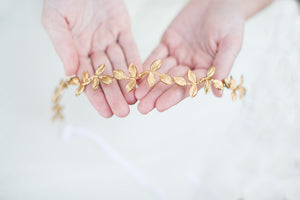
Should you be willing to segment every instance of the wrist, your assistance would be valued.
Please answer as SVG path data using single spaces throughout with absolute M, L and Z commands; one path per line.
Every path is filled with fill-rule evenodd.
M 274 1 L 275 0 L 230 0 L 235 2 L 238 6 L 241 11 L 245 17 L 246 19 L 251 17 L 266 7 Z
M 244 5 L 248 0 L 206 0 L 209 2 L 208 5 L 208 9 L 212 10 L 214 12 L 220 12 L 224 14 L 232 16 L 236 19 L 244 21 L 248 18 L 249 12 L 250 11 L 246 8 L 248 7 Z
M 209 0 L 212 2 L 218 4 L 226 4 L 230 6 L 235 10 L 236 10 L 246 19 L 250 18 L 251 17 L 261 10 L 266 7 L 274 1 L 275 0 Z

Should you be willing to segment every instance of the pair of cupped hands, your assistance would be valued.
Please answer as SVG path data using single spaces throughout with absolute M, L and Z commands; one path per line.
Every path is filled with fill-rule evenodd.
M 88 71 L 89 75 L 93 75 L 96 68 L 101 64 L 106 64 L 105 75 L 112 75 L 113 70 L 122 70 L 127 72 L 129 64 L 134 63 L 137 67 L 139 72 L 146 70 L 155 59 L 162 59 L 161 73 L 166 73 L 172 76 L 185 76 L 189 68 L 199 77 L 205 76 L 207 71 L 213 64 L 216 68 L 214 78 L 221 81 L 229 75 L 234 61 L 241 47 L 246 16 L 241 11 L 237 5 L 225 0 L 191 0 L 176 17 L 166 30 L 157 46 L 142 65 L 138 49 L 131 31 L 130 18 L 123 0 L 46 0 L 44 4 L 43 17 L 43 24 L 50 36 L 56 51 L 63 63 L 66 75 L 77 75 L 79 78 L 84 71 Z M 110 85 L 101 84 L 95 92 L 89 84 L 85 91 L 86 95 L 93 106 L 102 116 L 108 118 L 114 115 L 121 117 L 127 116 L 130 110 L 129 105 L 135 104 L 139 100 L 138 109 L 141 113 L 146 114 L 155 108 L 159 111 L 164 111 L 178 103 L 188 96 L 188 88 L 171 85 L 166 85 L 158 81 L 153 88 L 149 88 L 145 80 L 141 80 L 135 92 L 131 93 L 126 93 L 126 81 L 115 81 Z M 214 95 L 218 97 L 222 97 L 222 91 L 212 88 Z

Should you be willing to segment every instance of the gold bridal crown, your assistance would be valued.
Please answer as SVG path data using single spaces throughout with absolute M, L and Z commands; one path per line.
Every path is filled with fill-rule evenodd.
M 107 85 L 111 85 L 114 79 L 119 80 L 127 80 L 126 89 L 128 93 L 136 89 L 137 80 L 143 78 L 141 77 L 147 76 L 146 80 L 149 87 L 151 88 L 155 85 L 157 77 L 163 83 L 167 85 L 175 84 L 182 87 L 189 87 L 189 93 L 190 97 L 195 97 L 198 92 L 198 86 L 204 85 L 203 86 L 206 95 L 210 91 L 211 87 L 211 83 L 217 90 L 222 90 L 226 88 L 232 91 L 232 99 L 234 102 L 237 98 L 237 93 L 239 93 L 240 100 L 246 93 L 246 89 L 242 86 L 243 82 L 243 76 L 241 76 L 240 83 L 237 85 L 234 79 L 231 76 L 230 79 L 218 80 L 212 78 L 215 73 L 215 67 L 213 66 L 209 68 L 205 77 L 201 77 L 197 82 L 196 74 L 192 71 L 188 69 L 187 75 L 187 79 L 183 77 L 179 76 L 172 77 L 166 73 L 162 73 L 158 72 L 161 66 L 162 62 L 158 59 L 151 64 L 150 69 L 139 73 L 138 72 L 137 68 L 134 64 L 130 64 L 128 68 L 129 76 L 124 71 L 120 70 L 113 70 L 113 76 L 107 75 L 102 75 L 105 69 L 105 65 L 101 64 L 95 71 L 94 75 L 89 77 L 87 71 L 83 72 L 81 79 L 80 81 L 78 77 L 69 77 L 61 81 L 59 85 L 55 90 L 53 99 L 52 100 L 53 104 L 53 108 L 54 114 L 52 120 L 63 119 L 62 111 L 62 107 L 60 103 L 64 90 L 68 88 L 69 85 L 77 85 L 79 86 L 76 91 L 76 97 L 83 93 L 87 85 L 91 84 L 93 89 L 96 90 L 99 86 L 100 82 Z

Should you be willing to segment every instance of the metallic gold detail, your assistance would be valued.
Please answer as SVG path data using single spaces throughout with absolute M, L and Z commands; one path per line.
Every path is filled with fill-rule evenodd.
M 52 99 L 53 104 L 52 110 L 54 111 L 53 122 L 57 119 L 63 119 L 62 110 L 62 106 L 60 106 L 60 101 L 62 97 L 64 90 L 68 88 L 69 85 L 79 85 L 76 91 L 76 97 L 83 93 L 87 85 L 91 84 L 92 87 L 95 91 L 99 86 L 101 80 L 104 84 L 108 85 L 112 84 L 114 79 L 121 81 L 122 80 L 127 80 L 126 89 L 127 92 L 131 92 L 135 89 L 137 84 L 137 80 L 142 78 L 147 75 L 146 80 L 149 87 L 153 87 L 157 81 L 156 76 L 158 76 L 160 81 L 165 84 L 170 85 L 175 84 L 181 87 L 189 86 L 188 92 L 191 97 L 195 97 L 198 92 L 198 86 L 204 83 L 203 87 L 206 94 L 211 90 L 211 84 L 213 84 L 216 89 L 220 90 L 224 90 L 226 88 L 232 91 L 232 99 L 234 102 L 237 98 L 239 92 L 239 98 L 241 99 L 246 93 L 246 89 L 242 86 L 243 82 L 243 77 L 242 75 L 238 86 L 232 76 L 229 81 L 226 77 L 223 81 L 220 80 L 212 79 L 215 73 L 215 67 L 213 66 L 208 69 L 206 76 L 202 77 L 197 81 L 197 75 L 192 71 L 188 69 L 187 76 L 187 81 L 184 77 L 178 76 L 172 77 L 165 73 L 159 73 L 158 71 L 162 64 L 161 60 L 155 60 L 150 66 L 150 70 L 148 70 L 138 73 L 137 67 L 133 64 L 130 64 L 128 68 L 129 76 L 122 70 L 113 70 L 113 76 L 107 75 L 104 76 L 102 75 L 105 70 L 105 65 L 101 64 L 95 71 L 94 75 L 89 77 L 88 72 L 86 71 L 82 73 L 81 80 L 77 77 L 72 77 L 60 82 L 59 86 L 55 89 L 53 98 Z

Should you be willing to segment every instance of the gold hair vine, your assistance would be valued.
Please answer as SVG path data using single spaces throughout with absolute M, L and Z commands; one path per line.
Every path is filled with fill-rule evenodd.
M 225 88 L 232 90 L 232 99 L 234 102 L 237 98 L 237 92 L 239 92 L 240 100 L 246 93 L 246 89 L 242 85 L 243 81 L 243 77 L 242 75 L 239 86 L 231 76 L 229 81 L 228 79 L 221 80 L 211 79 L 215 73 L 215 67 L 213 66 L 209 68 L 205 77 L 201 77 L 198 81 L 196 75 L 192 70 L 188 70 L 187 74 L 188 80 L 183 77 L 179 76 L 172 77 L 165 73 L 159 73 L 158 71 L 160 68 L 162 63 L 161 60 L 155 60 L 151 65 L 149 70 L 139 73 L 136 66 L 132 64 L 128 67 L 129 77 L 125 72 L 121 70 L 113 70 L 113 76 L 107 75 L 102 75 L 105 69 L 105 65 L 101 64 L 96 70 L 94 75 L 89 77 L 87 71 L 83 72 L 82 76 L 80 81 L 78 77 L 71 77 L 61 81 L 59 85 L 55 90 L 54 95 L 52 101 L 54 105 L 53 107 L 54 115 L 52 119 L 54 121 L 57 119 L 63 119 L 62 111 L 62 107 L 60 103 L 64 90 L 68 88 L 69 85 L 79 85 L 76 91 L 76 96 L 79 96 L 85 89 L 87 85 L 91 84 L 93 89 L 95 90 L 99 87 L 100 81 L 104 84 L 109 85 L 113 83 L 113 79 L 120 80 L 127 80 L 126 89 L 128 93 L 132 91 L 136 88 L 137 80 L 142 78 L 142 77 L 146 76 L 147 83 L 150 88 L 154 86 L 156 82 L 156 75 L 160 81 L 167 85 L 175 84 L 182 87 L 189 86 L 189 93 L 190 97 L 195 97 L 199 91 L 197 86 L 202 84 L 206 95 L 210 91 L 212 83 L 216 89 L 221 90 Z

